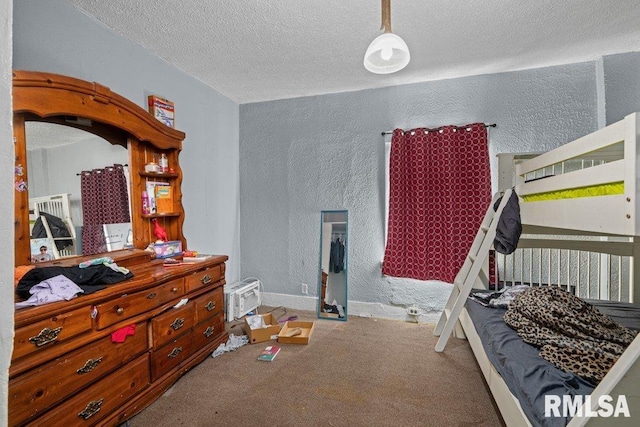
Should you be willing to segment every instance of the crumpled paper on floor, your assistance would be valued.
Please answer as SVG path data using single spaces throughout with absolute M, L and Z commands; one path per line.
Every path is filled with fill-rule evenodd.
M 221 343 L 217 349 L 212 353 L 212 357 L 216 357 L 226 352 L 233 351 L 242 346 L 248 344 L 249 340 L 247 335 L 237 336 L 230 334 L 227 343 Z

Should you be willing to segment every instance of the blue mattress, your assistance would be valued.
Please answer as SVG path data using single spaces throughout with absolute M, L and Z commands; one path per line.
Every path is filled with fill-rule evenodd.
M 545 395 L 589 395 L 596 386 L 577 376 L 559 369 L 549 362 L 538 356 L 538 349 L 523 342 L 516 332 L 503 321 L 504 309 L 486 307 L 469 298 L 466 306 L 468 314 L 472 320 L 488 358 L 504 380 L 512 394 L 518 399 L 524 412 L 533 426 L 565 426 L 570 419 L 561 417 L 544 418 Z M 586 300 L 611 317 L 617 322 L 633 329 L 640 330 L 640 306 L 627 303 L 593 300 Z

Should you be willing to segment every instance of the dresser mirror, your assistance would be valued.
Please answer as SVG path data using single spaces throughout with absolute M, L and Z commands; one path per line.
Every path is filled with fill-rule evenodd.
M 94 127 L 92 121 L 84 121 L 69 117 L 56 120 L 66 124 L 35 120 L 25 121 L 25 131 L 27 155 L 27 163 L 30 167 L 28 187 L 32 238 L 32 252 L 40 247 L 35 237 L 45 238 L 40 227 L 34 230 L 40 230 L 40 236 L 33 236 L 35 220 L 35 204 L 39 203 L 43 210 L 61 219 L 75 238 L 71 240 L 69 245 L 60 250 L 60 256 L 71 255 L 82 255 L 81 228 L 83 221 L 81 182 L 81 172 L 99 169 L 116 164 L 127 165 L 128 160 L 127 139 L 122 135 L 120 139 L 114 138 L 110 142 L 98 135 L 79 128 L 80 126 L 88 128 Z M 114 244 L 117 236 L 112 236 L 106 243 L 103 251 L 110 251 L 123 246 Z M 46 200 L 58 200 L 61 204 L 48 207 Z M 65 218 L 59 208 L 65 202 L 64 211 L 69 211 L 69 217 Z M 49 249 L 48 253 L 58 255 L 57 251 Z M 72 123 L 79 127 L 70 126 L 65 123 Z M 68 195 L 65 199 L 56 195 Z M 124 202 L 129 204 L 130 196 Z M 128 167 L 123 169 L 128 175 Z
M 127 213 L 124 221 L 118 221 L 117 233 L 128 226 L 126 247 L 129 252 L 119 257 L 141 259 L 147 246 L 156 240 L 154 219 L 164 230 L 169 241 L 182 241 L 182 247 L 186 249 L 186 241 L 182 233 L 184 218 L 180 187 L 182 173 L 178 160 L 185 134 L 162 124 L 143 108 L 97 83 L 51 73 L 15 70 L 13 74 L 13 122 L 15 153 L 15 188 L 14 197 L 15 219 L 15 266 L 33 263 L 32 252 L 31 231 L 34 226 L 34 199 L 54 195 L 69 195 L 68 205 L 75 231 L 83 223 L 86 232 L 87 212 L 82 206 L 96 206 L 86 200 L 81 200 L 81 172 L 117 166 L 123 173 L 121 198 L 114 196 L 112 191 L 105 191 L 102 199 L 109 198 L 109 203 L 121 204 L 119 211 Z M 161 181 L 172 188 L 169 209 L 161 213 L 148 214 L 142 210 L 142 194 L 146 189 L 148 181 Z M 153 173 L 145 172 L 145 165 L 155 160 L 162 153 L 172 167 L 169 172 Z M 77 244 L 63 257 L 71 262 L 75 257 L 100 256 L 95 246 L 91 252 Z M 105 244 L 103 252 L 121 249 L 121 244 Z M 94 231 L 106 234 L 110 231 L 93 224 Z M 81 241 L 80 235 L 75 233 L 76 243 Z
M 318 283 L 318 293 L 319 297 L 318 308 L 318 316 L 322 318 L 346 321 L 347 317 L 348 251 L 348 210 L 337 210 L 333 211 L 321 211 L 320 251 L 320 263 Z

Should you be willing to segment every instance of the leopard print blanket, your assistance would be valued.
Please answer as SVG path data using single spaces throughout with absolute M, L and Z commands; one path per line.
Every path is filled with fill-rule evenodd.
M 504 320 L 526 342 L 540 348 L 540 356 L 563 370 L 573 373 L 597 385 L 635 337 L 636 332 L 616 323 L 607 315 L 599 311 L 596 307 L 556 286 L 533 287 L 516 296 L 505 313 Z

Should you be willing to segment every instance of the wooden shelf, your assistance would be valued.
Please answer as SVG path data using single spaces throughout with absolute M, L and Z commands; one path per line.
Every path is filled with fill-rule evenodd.
M 179 212 L 172 212 L 168 213 L 145 214 L 140 215 L 144 218 L 149 218 L 169 217 L 177 217 L 181 215 Z
M 166 179 L 176 178 L 179 176 L 178 173 L 174 172 L 161 173 L 149 172 L 139 172 L 139 175 L 143 177 L 154 178 L 168 178 Z

